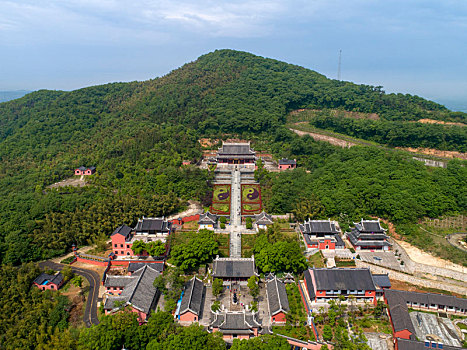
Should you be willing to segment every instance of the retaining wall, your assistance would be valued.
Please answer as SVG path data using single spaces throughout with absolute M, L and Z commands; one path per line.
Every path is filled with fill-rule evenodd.
M 373 274 L 388 274 L 390 278 L 401 281 L 428 288 L 431 288 L 449 291 L 462 295 L 467 295 L 467 287 L 463 287 L 435 281 L 420 278 L 400 272 L 364 262 L 356 259 L 356 267 L 361 268 L 369 268 Z
M 395 240 L 391 239 L 389 240 L 393 245 L 393 251 L 397 250 L 400 255 L 401 253 L 402 260 L 404 261 L 405 265 L 411 273 L 419 272 L 446 277 L 464 282 L 467 282 L 467 268 L 461 267 L 462 271 L 457 271 L 446 268 L 438 267 L 415 262 L 411 259 L 404 249 L 395 241 Z

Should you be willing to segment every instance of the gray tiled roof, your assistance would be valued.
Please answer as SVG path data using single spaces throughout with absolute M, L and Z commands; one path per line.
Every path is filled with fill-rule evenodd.
M 254 258 L 216 258 L 213 263 L 213 276 L 219 278 L 248 278 L 252 276 L 257 274 L 254 262 Z
M 314 274 L 317 290 L 375 290 L 375 288 L 371 274 L 369 269 L 349 268 L 315 268 L 309 270 Z
M 58 286 L 63 281 L 64 277 L 60 272 L 58 274 L 52 275 L 44 273 L 41 273 L 33 282 L 38 284 L 40 285 L 46 281 L 47 281 Z
M 113 236 L 117 234 L 119 234 L 125 237 L 126 238 L 130 234 L 132 230 L 129 226 L 125 225 L 121 225 L 110 235 Z
M 276 278 L 275 278 L 267 283 L 266 287 L 269 307 L 269 310 L 272 316 L 276 314 L 281 311 L 286 313 L 290 311 L 288 299 L 285 284 Z
M 358 223 L 354 223 L 356 228 L 361 232 L 374 233 L 382 233 L 386 231 L 381 227 L 379 220 L 363 220 L 363 219 Z
M 307 291 L 311 301 L 312 302 L 316 295 L 314 290 L 313 285 L 310 269 L 307 269 L 304 273 L 304 278 L 306 283 Z
M 104 284 L 105 287 L 119 287 L 124 288 L 134 281 L 136 277 L 132 276 L 113 276 L 107 275 Z
M 427 350 L 431 348 L 426 347 L 424 342 L 422 341 L 410 340 L 399 338 L 397 338 L 397 342 L 398 348 L 400 350 Z M 460 350 L 464 348 L 462 348 L 443 344 L 443 350 Z
M 198 224 L 216 224 L 218 219 L 218 216 L 214 214 L 213 214 L 208 211 L 208 212 L 205 213 L 200 215 L 199 219 Z
M 391 283 L 389 279 L 388 274 L 372 274 L 372 276 L 374 283 L 377 288 L 389 288 L 391 287 Z
M 77 168 L 78 170 L 85 171 L 87 168 L 83 166 L 81 166 Z
M 153 283 L 156 277 L 161 273 L 153 269 L 148 265 L 146 265 L 134 273 L 130 278 L 132 281 L 125 286 L 120 296 L 109 296 L 104 306 L 108 309 L 113 309 L 114 301 L 117 300 L 122 300 L 137 309 L 147 314 L 152 310 L 159 294 L 159 292 L 156 287 L 154 287 Z
M 202 303 L 204 289 L 204 285 L 202 281 L 195 277 L 194 277 L 185 285 L 185 292 L 182 298 L 180 309 L 180 314 L 190 311 L 197 315 L 200 315 Z
M 399 291 L 389 289 L 385 291 L 385 297 L 387 301 L 388 306 L 388 310 L 390 314 L 392 323 L 395 331 L 397 332 L 405 329 L 410 331 L 413 335 L 416 333 L 409 315 L 408 308 L 404 297 L 404 293 L 400 293 Z
M 255 215 L 255 223 L 260 225 L 264 225 L 273 224 L 273 222 L 272 215 L 270 215 L 263 211 L 263 212 L 259 213 L 261 214 Z
M 253 328 L 259 328 L 261 325 L 257 322 L 255 314 L 244 311 L 242 312 L 229 312 L 215 313 L 214 321 L 209 325 L 214 328 L 218 328 L 220 332 L 225 333 L 230 333 L 241 334 L 242 331 L 247 333 L 253 333 Z
M 140 269 L 146 265 L 150 264 L 150 267 L 155 270 L 161 272 L 164 270 L 164 264 L 162 263 L 156 263 L 138 262 L 130 262 L 127 271 L 131 273 L 132 273 Z
M 350 233 L 346 233 L 348 238 L 354 246 L 372 246 L 376 247 L 389 246 L 393 245 L 387 241 L 388 236 L 384 234 L 362 234 L 357 230 L 353 229 Z
M 171 226 L 171 223 L 166 221 L 164 218 L 147 218 L 143 217 L 142 219 L 139 219 L 135 229 L 136 232 L 147 232 L 151 231 L 160 232 L 164 232 L 162 233 L 168 232 Z
M 332 222 L 329 220 L 307 220 L 309 221 L 305 221 L 303 225 L 300 225 L 300 229 L 301 229 L 303 233 L 311 234 L 313 235 L 321 233 L 332 235 L 333 234 L 338 234 L 339 232 L 336 227 L 334 222 Z
M 467 299 L 451 296 L 433 293 L 425 293 L 413 292 L 394 290 L 385 290 L 385 296 L 390 295 L 397 294 L 407 302 L 413 303 L 424 304 L 433 304 L 454 307 L 461 309 L 467 310 Z
M 221 156 L 228 155 L 249 156 L 254 156 L 255 154 L 254 150 L 251 149 L 249 143 L 224 143 L 220 149 L 218 151 L 218 155 Z
M 279 160 L 279 164 L 282 165 L 294 165 L 296 164 L 296 160 L 292 160 L 285 158 L 283 158 Z

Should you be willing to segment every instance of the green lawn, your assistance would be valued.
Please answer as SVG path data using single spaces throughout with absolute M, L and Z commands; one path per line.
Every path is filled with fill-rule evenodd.
M 336 267 L 355 267 L 356 265 L 355 260 L 347 260 L 335 259 L 336 265 Z
M 228 257 L 229 255 L 229 248 L 230 236 L 227 234 L 214 234 L 214 235 L 216 239 L 219 244 L 219 248 L 220 256 L 223 257 Z

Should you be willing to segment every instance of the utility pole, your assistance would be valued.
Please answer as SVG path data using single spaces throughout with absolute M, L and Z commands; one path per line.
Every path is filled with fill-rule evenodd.
M 341 56 L 342 50 L 339 50 L 338 67 L 338 69 L 337 80 L 339 80 L 340 82 L 341 78 Z

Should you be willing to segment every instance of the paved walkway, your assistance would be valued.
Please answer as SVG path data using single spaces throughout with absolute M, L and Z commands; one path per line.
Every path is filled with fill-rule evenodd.
M 241 188 L 240 171 L 237 169 L 233 171 L 231 186 L 231 203 L 230 226 L 230 257 L 241 257 L 241 233 L 242 229 L 241 224 Z

